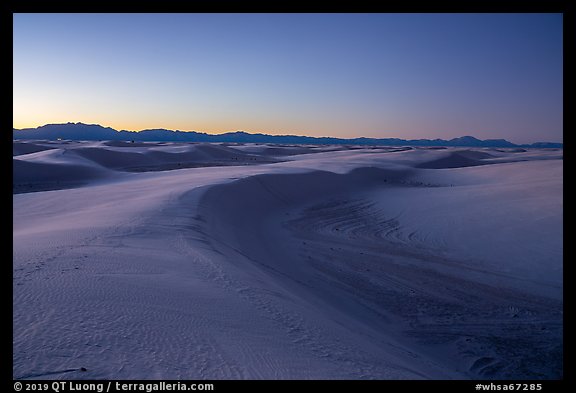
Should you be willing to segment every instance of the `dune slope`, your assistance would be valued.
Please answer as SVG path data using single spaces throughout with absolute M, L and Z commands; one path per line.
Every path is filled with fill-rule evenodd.
M 13 377 L 20 379 L 465 379 L 553 379 L 562 378 L 562 151 L 493 152 L 458 149 L 303 149 L 301 154 L 284 154 L 288 161 L 263 165 L 204 167 L 131 173 L 108 163 L 119 154 L 143 154 L 163 163 L 169 154 L 193 154 L 187 145 L 113 146 L 81 143 L 70 149 L 55 145 L 54 149 L 16 156 L 15 177 L 32 179 L 41 164 L 67 170 L 44 172 L 53 181 L 82 181 L 73 188 L 13 195 L 13 304 Z M 236 154 L 231 146 L 202 151 L 227 157 Z M 493 161 L 491 165 L 457 166 L 463 156 L 470 160 Z M 444 165 L 425 165 L 443 159 Z

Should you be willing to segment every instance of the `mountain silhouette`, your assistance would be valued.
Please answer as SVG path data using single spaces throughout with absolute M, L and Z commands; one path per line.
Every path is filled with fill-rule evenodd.
M 91 140 L 152 141 L 251 143 L 300 144 L 338 144 L 375 146 L 379 145 L 394 146 L 429 146 L 482 147 L 498 147 L 511 148 L 515 147 L 554 148 L 563 148 L 563 143 L 539 142 L 532 144 L 517 145 L 504 139 L 493 139 L 481 140 L 471 136 L 465 136 L 448 140 L 438 139 L 422 139 L 408 140 L 397 138 L 369 138 L 363 137 L 348 139 L 329 137 L 319 137 L 288 135 L 271 135 L 259 133 L 249 133 L 242 131 L 231 132 L 220 134 L 210 134 L 193 131 L 185 131 L 161 129 L 148 129 L 136 132 L 124 130 L 118 131 L 112 128 L 95 124 L 73 123 L 49 124 L 35 128 L 13 129 L 13 139 L 38 139 L 55 140 L 59 139 L 74 140 Z

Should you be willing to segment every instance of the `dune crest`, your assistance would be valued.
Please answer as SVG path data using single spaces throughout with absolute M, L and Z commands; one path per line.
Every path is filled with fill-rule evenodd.
M 541 149 L 518 151 L 460 148 L 433 149 L 386 147 L 223 145 L 175 143 L 143 143 L 128 146 L 114 142 L 52 143 L 33 141 L 15 145 L 13 212 L 13 377 L 19 379 L 518 379 L 561 379 L 563 366 L 563 242 L 563 152 Z

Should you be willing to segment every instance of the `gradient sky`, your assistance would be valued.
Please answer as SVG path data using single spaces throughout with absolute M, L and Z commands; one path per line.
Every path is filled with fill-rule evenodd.
M 119 129 L 163 128 L 217 133 L 236 130 L 282 134 L 347 137 L 451 138 L 471 134 L 481 139 L 504 138 L 513 142 L 562 141 L 563 89 L 562 14 L 14 14 L 13 124 L 15 128 L 35 127 L 49 123 L 78 122 L 95 123 Z

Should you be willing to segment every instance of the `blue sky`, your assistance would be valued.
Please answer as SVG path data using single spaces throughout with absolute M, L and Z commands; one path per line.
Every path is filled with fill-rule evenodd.
M 482 139 L 505 138 L 513 142 L 562 141 L 563 70 L 562 65 L 562 14 L 14 14 L 14 128 L 19 128 L 71 121 L 100 124 L 118 129 L 168 128 L 216 133 L 237 130 L 275 134 L 327 135 L 345 137 L 451 138 L 470 134 Z

